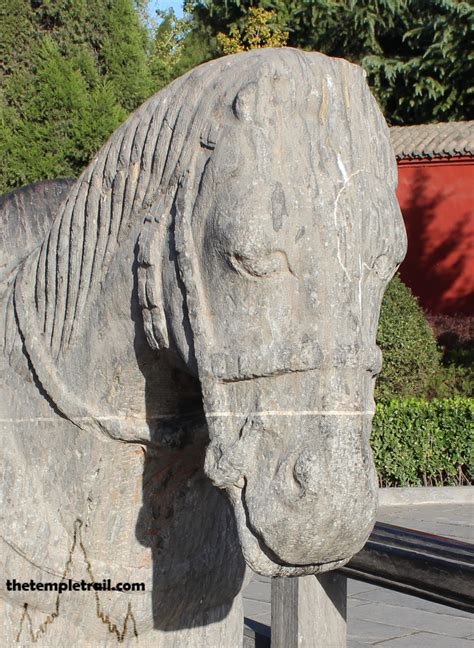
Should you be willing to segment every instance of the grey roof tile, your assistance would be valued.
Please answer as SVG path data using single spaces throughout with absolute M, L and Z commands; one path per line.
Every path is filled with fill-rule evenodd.
M 410 126 L 395 126 L 390 128 L 390 132 L 395 154 L 398 160 L 407 160 L 425 158 L 445 158 L 465 156 L 474 156 L 474 121 L 466 121 L 462 122 L 447 122 Z

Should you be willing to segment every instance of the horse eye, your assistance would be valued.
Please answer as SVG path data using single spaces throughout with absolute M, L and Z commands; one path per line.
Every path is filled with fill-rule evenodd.
M 253 278 L 269 278 L 286 271 L 292 272 L 289 267 L 287 256 L 285 252 L 278 250 L 262 256 L 249 256 L 237 253 L 229 255 L 229 260 L 231 265 L 239 274 Z

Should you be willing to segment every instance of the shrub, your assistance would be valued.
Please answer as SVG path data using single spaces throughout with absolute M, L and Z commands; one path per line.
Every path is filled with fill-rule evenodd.
M 457 353 L 456 360 L 459 362 L 444 365 L 444 361 L 439 371 L 434 377 L 430 385 L 429 394 L 429 398 L 446 398 L 458 396 L 463 397 L 472 398 L 474 394 L 474 365 L 465 366 L 463 362 L 463 356 Z
M 432 331 L 425 318 L 422 310 L 412 292 L 396 275 L 387 288 L 382 304 L 377 335 L 377 343 L 383 351 L 383 367 L 376 384 L 375 399 L 379 402 L 387 402 L 395 398 L 399 399 L 417 397 L 431 397 L 430 389 L 434 379 L 441 369 L 441 355 Z
M 433 394 L 437 397 L 443 397 L 456 395 L 470 397 L 474 396 L 474 317 L 464 316 L 431 315 L 427 318 L 441 348 L 443 353 L 442 362 L 442 369 L 434 379 L 432 387 Z
M 473 475 L 474 419 L 474 400 L 465 398 L 453 398 L 428 401 L 418 399 L 394 400 L 389 403 L 379 403 L 373 423 L 371 442 L 380 485 L 387 486 L 421 486 L 464 485 L 472 482 Z
M 474 316 L 464 315 L 457 316 L 440 314 L 428 314 L 427 319 L 439 343 L 448 350 L 455 348 L 460 344 L 465 345 L 474 343 Z

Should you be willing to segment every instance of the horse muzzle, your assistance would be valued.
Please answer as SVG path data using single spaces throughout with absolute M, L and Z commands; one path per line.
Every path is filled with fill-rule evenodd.
M 206 457 L 206 472 L 216 486 L 226 489 L 234 507 L 243 552 L 247 562 L 254 570 L 271 576 L 316 573 L 344 564 L 364 545 L 374 525 L 377 505 L 377 480 L 369 442 L 372 411 L 339 402 L 331 409 L 326 401 L 319 403 L 320 409 L 310 409 L 307 401 L 304 409 L 291 408 L 262 410 L 260 402 L 259 410 L 245 416 L 222 412 L 208 418 L 211 440 Z

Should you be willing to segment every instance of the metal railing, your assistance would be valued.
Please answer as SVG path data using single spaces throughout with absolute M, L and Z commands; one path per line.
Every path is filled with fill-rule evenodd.
M 328 637 L 332 637 L 337 647 L 345 645 L 346 595 L 346 577 L 352 578 L 466 611 L 474 612 L 474 545 L 467 543 L 415 530 L 378 522 L 363 549 L 343 568 L 315 578 L 272 580 L 272 628 L 247 620 L 244 629 L 244 648 L 292 648 L 300 645 L 323 646 Z M 319 642 L 298 643 L 305 634 L 309 635 L 320 636 Z M 315 611 L 313 615 L 307 613 L 308 605 L 322 609 L 322 617 Z M 309 595 L 314 597 L 312 601 L 305 600 Z M 314 589 L 307 589 L 310 582 L 310 588 L 318 581 Z M 303 579 L 306 590 L 300 587 Z
M 452 539 L 384 523 L 377 523 L 364 548 L 343 568 L 339 571 L 348 577 L 391 589 L 466 611 L 474 612 L 474 545 Z

